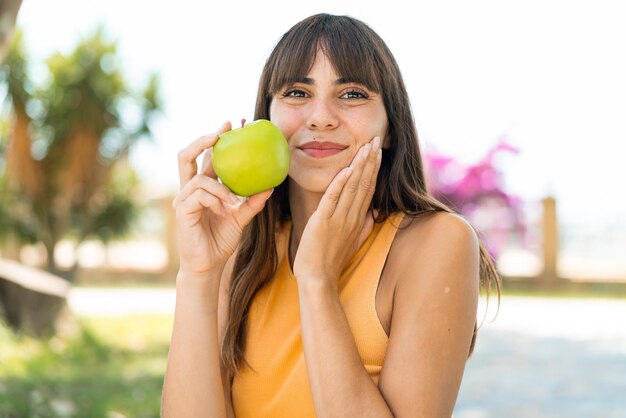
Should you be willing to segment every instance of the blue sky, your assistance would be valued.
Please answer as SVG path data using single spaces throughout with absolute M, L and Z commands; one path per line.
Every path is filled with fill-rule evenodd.
M 531 201 L 550 193 L 557 197 L 563 219 L 578 222 L 621 219 L 626 210 L 626 195 L 621 184 L 626 177 L 623 161 L 626 138 L 626 27 L 623 23 L 626 8 L 617 1 L 478 1 L 412 2 L 410 8 L 406 2 L 336 1 L 320 0 L 306 4 L 291 1 L 209 2 L 122 1 L 24 0 L 18 20 L 34 58 L 47 57 L 53 50 L 69 51 L 80 36 L 90 33 L 97 23 L 103 23 L 111 37 L 118 40 L 124 69 L 134 85 L 141 85 L 150 71 L 161 73 L 165 110 L 154 126 L 155 142 L 141 144 L 131 156 L 145 181 L 172 191 L 177 187 L 176 152 L 198 136 L 216 129 L 226 120 L 251 119 L 259 73 L 265 58 L 281 34 L 300 19 L 317 12 L 349 14 L 370 24 L 386 41 L 400 64 L 412 101 L 423 148 L 443 152 L 468 163 L 477 160 L 503 135 L 522 152 L 502 160 L 509 190 Z

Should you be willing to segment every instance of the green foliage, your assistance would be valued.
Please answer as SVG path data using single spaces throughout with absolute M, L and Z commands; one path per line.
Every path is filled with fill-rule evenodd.
M 63 141 L 70 135 L 72 130 L 86 125 L 100 136 L 109 129 L 119 127 L 121 122 L 120 103 L 129 95 L 117 62 L 115 43 L 108 42 L 104 39 L 102 30 L 98 29 L 94 35 L 82 41 L 70 55 L 56 53 L 47 60 L 50 77 L 49 85 L 45 87 L 46 94 L 39 97 L 42 105 L 47 111 L 43 123 L 55 128 L 51 136 L 49 153 L 54 153 L 57 147 L 63 149 Z M 124 132 L 126 141 L 122 145 L 127 145 L 134 132 Z
M 70 54 L 55 53 L 45 61 L 46 75 L 39 71 L 36 77 L 32 74 L 22 32 L 18 31 L 4 63 L 0 68 L 0 96 L 6 95 L 0 117 L 5 117 L 0 124 L 0 198 L 0 239 L 11 232 L 24 242 L 42 241 L 50 253 L 59 240 L 69 235 L 81 240 L 92 237 L 108 240 L 126 233 L 139 210 L 136 200 L 138 181 L 135 173 L 127 162 L 128 151 L 137 141 L 151 136 L 151 121 L 160 109 L 159 80 L 156 74 L 150 75 L 145 86 L 139 89 L 132 89 L 124 78 L 115 42 L 107 39 L 102 28 L 97 28 L 93 34 L 81 40 Z M 12 150 L 12 143 L 22 144 Z
M 8 87 L 8 92 L 14 104 L 23 108 L 32 95 L 34 88 L 28 76 L 27 59 L 24 49 L 23 40 L 23 32 L 17 30 L 13 37 L 12 44 L 0 69 L 0 82 Z
M 82 227 L 83 237 L 95 236 L 105 243 L 126 233 L 130 224 L 140 215 L 140 208 L 133 198 L 133 194 L 140 182 L 135 172 L 129 165 L 120 163 L 115 166 L 108 184 L 108 188 L 103 188 L 99 191 L 100 195 L 93 199 L 88 209 L 86 219 Z M 81 215 L 77 214 L 71 218 L 75 222 L 80 221 Z M 77 230 L 81 225 L 73 225 L 73 229 Z
M 116 413 L 128 417 L 158 417 L 162 384 L 172 323 L 173 319 L 169 316 L 135 316 L 118 318 L 84 318 L 78 331 L 74 336 L 55 337 L 42 341 L 15 334 L 0 322 L 0 358 L 0 417 L 109 417 Z
M 31 243 L 37 242 L 38 238 L 37 226 L 38 222 L 31 209 L 26 199 L 13 192 L 8 188 L 6 178 L 0 177 L 0 238 L 12 234 L 18 237 L 22 242 Z

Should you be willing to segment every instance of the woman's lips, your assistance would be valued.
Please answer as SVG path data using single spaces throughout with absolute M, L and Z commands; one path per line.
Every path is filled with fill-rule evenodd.
M 323 158 L 331 156 L 341 152 L 349 147 L 346 145 L 341 144 L 327 141 L 312 141 L 304 144 L 299 147 L 301 151 L 310 156 L 316 158 Z
M 311 148 L 300 149 L 302 151 L 308 155 L 315 158 L 323 158 L 328 157 L 334 155 L 343 151 L 343 149 L 331 148 L 327 149 Z

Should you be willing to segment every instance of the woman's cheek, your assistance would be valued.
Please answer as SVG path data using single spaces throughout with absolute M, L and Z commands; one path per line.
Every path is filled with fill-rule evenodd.
M 285 137 L 289 140 L 301 125 L 301 119 L 299 113 L 295 110 L 288 107 L 276 104 L 276 106 L 271 108 L 270 119 L 281 131 Z

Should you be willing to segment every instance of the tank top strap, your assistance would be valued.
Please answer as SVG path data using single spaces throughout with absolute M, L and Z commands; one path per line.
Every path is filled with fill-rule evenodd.
M 363 254 L 354 261 L 345 272 L 346 278 L 344 283 L 340 282 L 340 299 L 347 318 L 359 352 L 365 366 L 372 379 L 377 382 L 384 359 L 389 338 L 380 320 L 376 307 L 376 295 L 384 266 L 395 235 L 402 220 L 403 213 L 391 215 L 386 221 L 380 224 L 376 224 L 376 228 L 362 247 Z
M 400 212 L 391 214 L 384 222 L 375 224 L 372 232 L 366 241 L 352 258 L 348 265 L 343 272 L 339 284 L 340 291 L 349 284 L 346 280 L 348 279 L 352 282 L 355 278 L 359 278 L 359 286 L 366 280 L 379 280 L 397 230 L 402 221 L 404 214 Z M 355 286 L 354 282 L 349 286 Z

